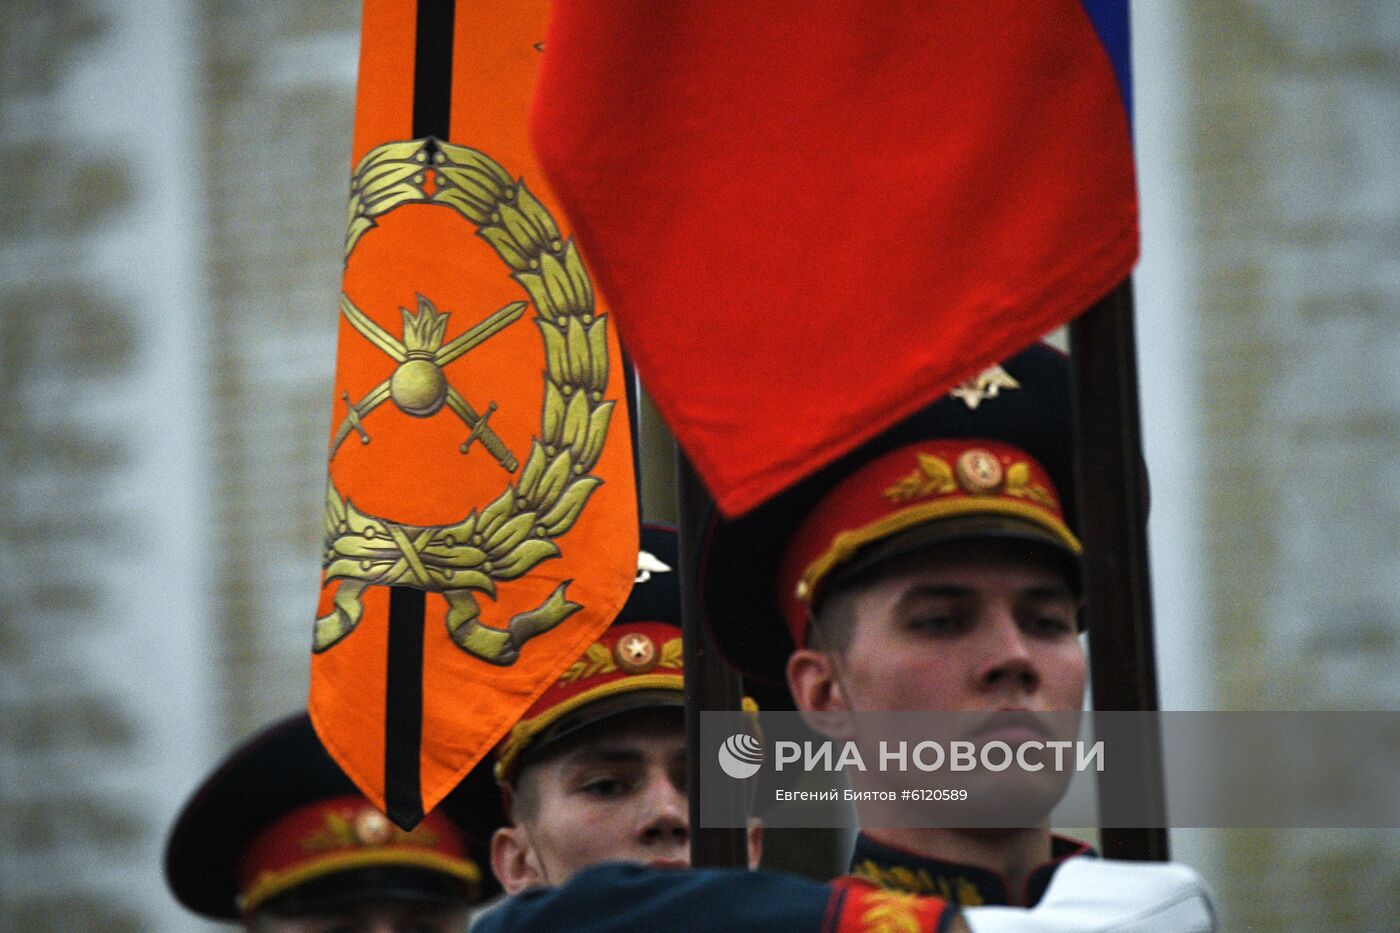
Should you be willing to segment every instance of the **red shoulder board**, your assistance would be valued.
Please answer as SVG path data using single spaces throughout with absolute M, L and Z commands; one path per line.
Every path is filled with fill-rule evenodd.
M 852 876 L 844 876 L 831 882 L 832 893 L 828 905 L 823 929 L 832 933 L 875 933 L 879 931 L 925 931 L 940 933 L 950 928 L 951 921 L 957 916 L 957 907 L 940 898 L 916 895 L 885 889 L 863 878 Z

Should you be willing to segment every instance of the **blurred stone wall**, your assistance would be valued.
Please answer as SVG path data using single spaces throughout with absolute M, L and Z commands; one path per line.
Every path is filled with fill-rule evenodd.
M 207 79 L 208 111 L 204 156 L 209 186 L 210 321 L 215 344 L 210 378 L 221 416 L 214 419 L 218 520 L 227 549 L 217 585 L 225 705 L 231 736 L 243 737 L 281 714 L 305 705 L 310 636 L 316 603 L 339 286 L 358 48 L 359 3 L 352 0 L 289 4 L 211 0 L 200 5 Z
M 222 705 L 210 653 L 219 613 L 206 585 L 212 567 L 207 383 L 206 280 L 202 258 L 201 109 L 196 29 L 188 4 L 26 0 L 5 4 L 0 26 L 0 478 L 0 928 L 28 933 L 59 931 L 118 933 L 197 928 L 161 891 L 159 860 L 164 833 L 176 805 L 214 753 Z
M 160 878 L 160 855 L 171 818 L 188 793 L 233 742 L 304 703 L 319 563 L 320 512 L 360 6 L 355 0 L 294 4 L 168 0 L 15 0 L 0 11 L 0 433 L 0 931 L 129 933 L 210 929 L 174 905 Z
M 1217 657 L 1219 707 L 1250 709 L 1400 709 L 1400 399 L 1400 5 L 1376 0 L 1300 4 L 1283 0 L 1201 0 L 1185 6 L 1189 83 L 1193 245 L 1197 284 L 1203 429 L 1198 479 L 1206 520 L 1203 537 L 1213 638 L 1204 646 Z M 1400 911 L 1400 831 L 1222 832 L 1222 876 L 1215 882 L 1232 929 L 1391 930 Z

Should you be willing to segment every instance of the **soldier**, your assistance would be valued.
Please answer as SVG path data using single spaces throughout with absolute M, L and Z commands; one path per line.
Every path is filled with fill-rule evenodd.
M 500 888 L 483 870 L 486 836 L 503 818 L 488 770 L 478 769 L 410 832 L 397 828 L 358 792 L 321 746 L 307 716 L 303 713 L 272 726 L 235 751 L 199 788 L 178 817 L 165 849 L 165 878 L 175 896 L 188 909 L 210 919 L 243 924 L 244 930 L 268 933 L 443 933 L 465 929 L 468 909 Z
M 951 911 L 940 901 L 902 898 L 892 902 L 872 884 L 856 880 L 835 887 L 769 873 L 675 872 L 690 865 L 681 636 L 676 534 L 671 528 L 643 527 L 637 584 L 615 623 L 529 709 L 496 751 L 496 773 L 506 793 L 511 820 L 491 838 L 492 867 L 508 894 L 524 893 L 485 913 L 473 929 L 553 930 L 586 927 L 595 913 L 606 919 L 605 929 L 650 929 L 679 922 L 678 905 L 705 904 L 704 922 L 713 928 L 824 929 L 823 920 L 860 916 L 872 909 L 915 921 L 914 929 L 929 929 Z M 755 820 L 748 830 L 749 865 L 758 865 L 762 829 Z M 571 896 L 561 903 L 544 890 L 562 884 Z M 637 867 L 667 869 L 658 882 Z M 598 881 L 568 885 L 578 875 Z
M 704 607 L 722 654 L 753 676 L 786 681 L 800 710 L 815 711 L 1067 712 L 1081 709 L 1086 679 L 1086 661 L 1078 635 L 1081 547 L 1074 533 L 1068 368 L 1063 354 L 1039 344 L 975 379 L 744 518 L 713 527 L 704 567 Z M 1085 844 L 1057 836 L 1043 825 L 1020 829 L 866 828 L 858 838 L 851 870 L 889 888 L 947 897 L 962 905 L 1035 905 L 1067 858 L 1091 853 Z
M 601 861 L 627 861 L 659 867 L 682 868 L 689 866 L 689 815 L 687 803 L 682 654 L 676 532 L 668 527 L 643 526 L 637 583 L 612 626 L 530 707 L 497 750 L 495 770 L 509 801 L 511 821 L 492 836 L 491 865 L 507 892 L 562 883 L 580 869 Z M 756 824 L 749 832 L 750 863 L 758 863 L 762 832 Z
M 789 930 L 840 931 L 902 929 L 951 933 L 973 929 L 981 933 L 1112 930 L 1136 922 L 1164 930 L 1209 930 L 1208 904 L 1195 876 L 1176 867 L 1096 863 L 1062 875 L 1035 911 L 982 909 L 973 927 L 948 899 L 887 890 L 868 878 L 848 876 L 826 884 L 770 872 L 718 870 L 654 871 L 687 864 L 683 757 L 680 717 L 642 727 L 643 740 L 630 746 L 625 739 L 629 717 L 675 712 L 680 702 L 679 631 L 672 627 L 635 629 L 678 616 L 674 574 L 666 576 L 665 607 L 638 612 L 630 602 L 620 621 L 541 699 L 499 749 L 499 772 L 509 787 L 515 822 L 493 838 L 493 865 L 507 889 L 518 893 L 479 919 L 475 933 L 552 930 Z M 663 591 L 640 581 L 632 600 Z M 665 549 L 667 568 L 674 567 L 674 538 Z M 758 842 L 750 832 L 750 861 L 756 860 Z M 643 544 L 655 556 L 663 545 Z M 609 752 L 608 745 L 617 735 L 624 738 Z M 674 667 L 655 660 L 675 657 Z

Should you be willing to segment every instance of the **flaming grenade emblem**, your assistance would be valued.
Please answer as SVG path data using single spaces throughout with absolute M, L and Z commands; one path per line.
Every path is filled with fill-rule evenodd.
M 446 625 L 453 642 L 473 656 L 493 664 L 512 665 L 529 639 L 558 625 L 582 606 L 565 597 L 565 580 L 537 608 L 514 615 L 503 628 L 481 620 L 476 592 L 495 598 L 498 583 L 519 578 L 561 550 L 554 540 L 571 528 L 602 479 L 591 474 L 603 451 L 615 401 L 604 398 L 609 372 L 607 316 L 596 314 L 592 285 L 572 241 L 564 239 L 549 213 L 523 184 L 482 152 L 430 138 L 384 144 L 364 156 L 352 179 L 345 259 L 382 214 L 409 203 L 447 206 L 477 228 L 531 299 L 507 304 L 447 342 L 448 315 L 420 293 L 416 312 L 402 307 L 402 337 L 396 337 L 342 295 L 341 313 L 352 328 L 397 364 L 391 375 L 355 402 L 342 392 L 347 411 L 331 442 L 331 462 L 351 432 L 371 443 L 365 419 L 387 401 L 408 417 L 427 418 L 447 408 L 469 429 L 460 451 L 465 455 L 477 440 L 512 478 L 499 497 L 455 523 L 423 527 L 364 513 L 329 483 L 325 516 L 324 586 L 338 582 L 331 613 L 316 620 L 312 650 L 326 651 L 353 632 L 363 612 L 361 597 L 370 586 L 408 586 L 441 594 L 447 603 Z M 546 365 L 540 427 L 523 465 L 488 423 L 495 401 L 480 414 L 447 378 L 444 368 L 518 320 L 532 303 L 538 313 L 534 321 L 543 339 Z

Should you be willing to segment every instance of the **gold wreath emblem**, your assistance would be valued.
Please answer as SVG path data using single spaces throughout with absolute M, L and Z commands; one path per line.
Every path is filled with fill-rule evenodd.
M 590 474 L 602 453 L 615 401 L 603 399 L 609 368 L 606 315 L 595 315 L 594 290 L 572 241 L 563 239 L 552 217 L 527 188 L 483 152 L 430 138 L 382 144 L 362 158 L 352 177 L 345 259 L 381 216 L 406 203 L 442 204 L 469 220 L 507 266 L 536 309 L 546 360 L 541 428 L 522 467 L 488 424 L 494 401 L 480 415 L 448 381 L 441 368 L 519 319 L 528 303 L 514 301 L 445 344 L 447 316 L 420 294 L 418 312 L 403 311 L 403 338 L 392 336 L 342 296 L 341 311 L 354 329 L 399 364 L 392 376 L 355 403 L 344 394 L 347 411 L 332 441 L 331 459 L 353 430 L 366 445 L 372 440 L 364 419 L 387 400 L 409 416 L 426 417 L 446 406 L 470 429 L 462 453 L 478 440 L 508 474 L 520 469 L 519 478 L 490 503 L 453 525 L 413 526 L 361 512 L 329 482 L 325 513 L 324 585 L 340 579 L 332 613 L 315 621 L 313 651 L 324 651 L 354 631 L 362 613 L 361 596 L 368 587 L 402 585 L 442 594 L 449 605 L 445 623 L 454 642 L 475 657 L 501 666 L 515 663 L 525 642 L 557 625 L 581 607 L 564 596 L 568 581 L 559 585 L 539 607 L 512 617 L 504 629 L 482 623 L 475 591 L 495 596 L 497 583 L 518 578 L 560 551 L 554 539 L 571 528 L 602 478 Z

